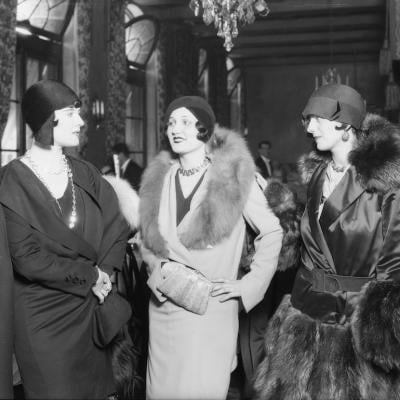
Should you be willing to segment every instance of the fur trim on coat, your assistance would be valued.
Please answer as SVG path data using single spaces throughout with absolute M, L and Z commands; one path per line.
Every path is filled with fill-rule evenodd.
M 270 207 L 279 220 L 284 233 L 282 243 L 282 247 L 280 252 L 277 270 L 281 272 L 293 267 L 297 267 L 300 257 L 300 229 L 299 227 L 301 215 L 296 203 L 294 193 L 290 190 L 288 186 L 278 180 L 272 178 L 267 181 L 267 186 L 264 191 L 267 200 Z
M 139 225 L 139 197 L 134 189 L 130 185 L 126 180 L 112 176 L 106 175 L 105 174 L 104 178 L 110 183 L 114 190 L 117 196 L 119 204 L 120 210 L 125 219 L 128 223 L 132 231 L 136 230 Z
M 362 125 L 362 134 L 354 150 L 350 153 L 349 160 L 356 170 L 361 183 L 367 190 L 372 191 L 387 192 L 387 191 L 400 188 L 400 128 L 379 115 L 371 114 L 367 114 Z M 330 153 L 314 151 L 309 154 L 301 157 L 298 164 L 300 174 L 304 183 L 308 183 L 317 167 L 322 163 L 327 163 L 330 159 Z
M 208 144 L 208 149 L 211 162 L 205 198 L 199 207 L 189 230 L 185 232 L 185 236 L 180 238 L 185 247 L 193 249 L 201 249 L 210 244 L 215 245 L 230 235 L 242 212 L 248 197 L 255 173 L 255 165 L 244 139 L 237 133 L 221 127 L 217 127 Z M 140 205 L 141 229 L 144 245 L 158 256 L 167 257 L 168 251 L 158 228 L 158 218 L 161 193 L 165 177 L 171 165 L 174 160 L 169 152 L 163 151 L 150 163 L 143 176 L 140 192 Z
M 363 185 L 369 190 L 384 192 L 391 190 L 400 188 L 400 128 L 380 116 L 373 114 L 367 114 L 363 122 L 362 129 L 365 133 L 350 156 L 350 161 L 355 167 Z
M 400 380 L 395 375 L 387 374 L 374 366 L 354 349 L 351 327 L 349 323 L 343 325 L 322 323 L 309 317 L 292 306 L 289 294 L 284 299 L 269 324 L 269 328 L 265 337 L 265 348 L 267 355 L 258 367 L 254 385 L 256 393 L 255 398 L 259 400 L 329 400 L 347 400 L 351 399 L 364 400 L 400 400 Z

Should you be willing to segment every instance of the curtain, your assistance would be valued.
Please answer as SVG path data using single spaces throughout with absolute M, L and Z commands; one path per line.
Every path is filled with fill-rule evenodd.
M 389 38 L 391 54 L 393 60 L 400 60 L 400 0 L 388 0 L 389 14 L 390 25 L 389 34 Z
M 9 112 L 11 91 L 12 87 L 12 82 L 16 56 L 16 33 L 15 29 L 16 25 L 16 12 L 17 0 L 0 0 L 0 13 L 1 17 L 0 22 L 0 102 L 0 143 L 7 121 Z
M 230 101 L 228 96 L 227 79 L 227 71 L 225 54 L 222 50 L 209 50 L 208 51 L 210 86 L 210 98 L 209 100 L 216 116 L 217 121 L 220 125 L 229 126 L 230 122 Z
M 185 95 L 198 95 L 198 90 L 197 86 L 198 74 L 199 50 L 194 37 L 190 32 L 189 28 L 171 24 L 164 23 L 161 25 L 157 53 L 158 96 L 158 122 L 160 138 L 162 139 L 165 127 L 164 114 L 169 103 L 176 98 Z

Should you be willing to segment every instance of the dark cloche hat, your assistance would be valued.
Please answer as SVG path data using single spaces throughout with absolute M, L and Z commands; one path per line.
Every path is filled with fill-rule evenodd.
M 36 140 L 43 144 L 48 145 L 53 143 L 53 129 L 54 111 L 68 107 L 80 107 L 81 103 L 75 92 L 69 87 L 63 83 L 53 80 L 41 80 L 29 87 L 23 96 L 21 105 L 23 117 L 31 129 Z
M 177 109 L 183 107 L 189 109 L 198 120 L 207 130 L 210 136 L 213 132 L 215 123 L 216 123 L 216 118 L 214 113 L 211 107 L 205 99 L 201 97 L 197 96 L 184 96 L 176 99 L 170 103 L 166 111 L 165 120 L 168 121 L 172 112 Z
M 348 86 L 340 84 L 328 84 L 322 86 L 313 92 L 306 106 L 303 111 L 302 115 L 306 118 L 311 115 L 318 116 L 329 120 L 336 121 L 348 124 L 359 130 L 366 113 L 365 101 L 359 93 L 354 89 Z

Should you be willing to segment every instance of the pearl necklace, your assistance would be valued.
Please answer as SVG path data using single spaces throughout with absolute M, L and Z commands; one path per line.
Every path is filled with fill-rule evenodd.
M 210 162 L 209 158 L 205 157 L 203 161 L 199 166 L 188 169 L 185 169 L 182 167 L 179 168 L 178 171 L 181 175 L 186 176 L 191 176 L 197 173 L 206 167 L 207 167 Z
M 62 170 L 59 174 L 64 171 L 67 171 L 67 176 L 69 180 L 71 185 L 72 195 L 72 208 L 71 213 L 68 220 L 68 225 L 71 230 L 76 226 L 77 218 L 76 197 L 75 188 L 73 182 L 73 174 L 68 162 L 64 154 L 62 154 L 61 158 L 64 165 Z M 61 213 L 62 213 L 62 209 L 60 204 L 55 194 L 51 189 L 41 174 L 39 173 L 40 167 L 32 158 L 29 151 L 25 153 L 25 156 L 30 165 L 31 169 L 44 185 L 54 199 Z

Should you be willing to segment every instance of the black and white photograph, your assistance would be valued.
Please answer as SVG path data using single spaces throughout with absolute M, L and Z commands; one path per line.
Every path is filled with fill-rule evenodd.
M 0 0 L 0 400 L 400 400 L 400 0 Z

